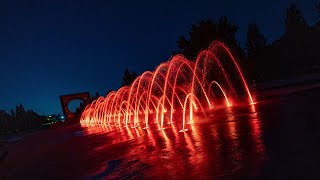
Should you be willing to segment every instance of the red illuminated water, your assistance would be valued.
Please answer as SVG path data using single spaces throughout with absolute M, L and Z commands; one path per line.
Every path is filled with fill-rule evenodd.
M 207 50 L 201 51 L 198 55 L 195 61 L 191 61 L 180 55 L 176 55 L 170 60 L 159 65 L 153 72 L 147 71 L 140 76 L 128 87 L 123 87 L 116 91 L 111 92 L 105 97 L 100 97 L 85 108 L 80 121 L 82 125 L 96 125 L 101 124 L 111 126 L 123 127 L 123 126 L 135 128 L 142 125 L 144 129 L 148 129 L 150 124 L 157 124 L 159 130 L 165 129 L 165 124 L 177 123 L 181 132 L 187 131 L 186 124 L 194 123 L 193 117 L 195 113 L 201 113 L 206 117 L 208 111 L 218 106 L 229 107 L 240 102 L 244 101 L 249 104 L 254 104 L 250 91 L 241 69 L 238 63 L 225 44 L 218 41 L 213 41 Z M 239 99 L 237 94 L 245 92 L 246 100 Z

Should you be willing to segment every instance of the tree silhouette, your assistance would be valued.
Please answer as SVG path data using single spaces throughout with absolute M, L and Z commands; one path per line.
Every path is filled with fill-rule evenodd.
M 319 29 L 320 29 L 320 2 L 316 3 L 315 3 L 314 7 L 317 14 L 317 22 L 315 24 L 314 28 Z
M 179 53 L 183 54 L 187 59 L 193 60 L 195 59 L 199 51 L 200 51 L 209 46 L 209 43 L 216 38 L 216 34 L 217 27 L 216 29 L 216 24 L 210 20 L 204 20 L 195 25 L 192 25 L 191 31 L 189 33 L 189 39 L 183 36 L 180 36 L 177 41 L 178 46 L 179 50 Z
M 318 15 L 319 18 L 320 16 L 320 2 L 316 3 L 315 4 L 315 9 Z
M 125 69 L 124 73 L 123 73 L 121 86 L 130 86 L 133 82 L 138 76 L 134 71 L 132 72 L 131 72 L 127 69 Z
M 296 5 L 292 4 L 287 10 L 285 21 L 286 32 L 282 38 L 277 42 L 272 45 L 277 49 L 276 56 L 279 62 L 279 66 L 283 72 L 283 74 L 289 75 L 298 74 L 304 71 L 303 69 L 305 69 L 311 66 L 316 62 L 315 59 L 319 59 L 319 55 L 316 52 L 319 45 L 319 35 L 320 31 L 310 27 L 306 22 L 300 11 Z M 287 65 L 290 64 L 290 66 Z
M 113 91 L 109 89 L 108 91 L 107 89 L 106 95 L 104 96 L 106 96 L 111 92 Z
M 255 24 L 249 24 L 248 27 L 247 35 L 246 46 L 247 53 L 248 57 L 252 56 L 258 52 L 260 50 L 266 47 L 266 39 L 262 33 L 260 31 L 257 25 Z
M 242 52 L 240 47 L 236 40 L 235 35 L 238 29 L 236 25 L 232 24 L 225 16 L 222 16 L 217 22 L 213 22 L 213 21 L 209 19 L 201 21 L 197 24 L 192 25 L 191 29 L 192 30 L 188 33 L 189 37 L 181 36 L 178 38 L 177 43 L 179 49 L 178 52 L 173 52 L 183 54 L 186 58 L 190 60 L 194 60 L 200 51 L 206 49 L 210 44 L 214 40 L 219 40 L 227 44 L 232 50 L 237 51 L 239 56 Z
M 307 24 L 304 18 L 301 14 L 300 10 L 298 9 L 296 5 L 292 4 L 291 4 L 289 8 L 287 10 L 285 21 L 286 32 L 289 33 L 298 33 L 305 30 L 307 26 Z
M 248 81 L 253 83 L 254 82 L 260 79 L 261 79 L 261 69 L 260 65 L 265 63 L 264 61 L 265 59 L 261 56 L 265 56 L 267 44 L 266 43 L 266 39 L 262 33 L 260 31 L 257 25 L 255 24 L 249 24 L 248 26 L 247 35 L 246 46 L 246 50 L 247 56 L 246 65 L 244 69 L 245 73 L 248 77 Z
M 319 22 L 312 26 L 308 25 L 297 6 L 292 5 L 286 10 L 285 25 L 286 32 L 281 37 L 270 44 L 263 47 L 264 43 L 256 50 L 252 50 L 249 39 L 252 39 L 252 34 L 260 34 L 258 33 L 253 33 L 255 28 L 251 26 L 248 30 L 247 38 L 248 66 L 250 70 L 248 74 L 251 74 L 256 81 L 266 81 L 291 78 L 315 72 L 319 72 L 319 62 L 320 56 L 318 52 L 318 47 L 320 47 L 320 26 Z M 266 41 L 264 39 L 260 42 Z
M 10 110 L 10 114 L 9 114 L 2 110 L 0 110 L 0 134 L 9 134 L 18 132 L 24 130 L 29 129 L 42 128 L 42 123 L 46 120 L 41 116 L 40 116 L 32 110 L 28 110 L 26 111 L 22 104 L 16 106 L 15 110 Z
M 91 95 L 91 99 L 92 101 L 98 99 L 100 96 L 99 92 L 97 90 L 94 95 Z

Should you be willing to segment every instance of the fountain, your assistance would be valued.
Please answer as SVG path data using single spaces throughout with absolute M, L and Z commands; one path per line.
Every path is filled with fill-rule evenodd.
M 166 124 L 178 123 L 182 126 L 180 132 L 187 132 L 186 124 L 193 123 L 193 118 L 194 114 L 199 112 L 206 116 L 206 112 L 212 109 L 219 104 L 228 107 L 233 106 L 237 101 L 242 101 L 238 94 L 245 94 L 248 103 L 254 104 L 250 91 L 241 69 L 238 63 L 226 45 L 218 41 L 213 41 L 207 50 L 201 51 L 195 60 L 191 61 L 180 55 L 176 55 L 170 60 L 159 65 L 153 72 L 147 71 L 135 79 L 131 86 L 122 87 L 117 91 L 110 92 L 106 97 L 100 97 L 86 107 L 79 122 L 84 125 L 96 125 L 101 124 L 120 127 L 122 126 L 135 128 L 142 125 L 144 129 L 148 129 L 150 123 L 154 123 L 158 125 L 159 130 L 163 130 Z

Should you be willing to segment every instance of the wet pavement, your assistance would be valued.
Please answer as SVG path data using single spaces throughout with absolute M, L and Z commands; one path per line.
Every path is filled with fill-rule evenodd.
M 52 130 L 44 130 L 24 136 L 13 141 L 0 143 L 0 179 L 136 179 L 170 179 L 220 179 L 239 179 L 243 178 L 258 179 L 317 179 L 320 168 L 320 120 L 319 115 L 320 89 L 318 85 L 301 87 L 289 87 L 266 92 L 255 93 L 259 101 L 254 105 L 239 105 L 229 108 L 222 108 L 207 112 L 207 119 L 200 115 L 195 117 L 193 124 L 187 125 L 188 131 L 184 133 L 178 132 L 181 128 L 179 123 L 167 125 L 165 130 L 159 132 L 156 124 L 152 124 L 148 130 L 144 130 L 141 126 L 136 128 L 107 126 L 81 127 L 79 124 Z

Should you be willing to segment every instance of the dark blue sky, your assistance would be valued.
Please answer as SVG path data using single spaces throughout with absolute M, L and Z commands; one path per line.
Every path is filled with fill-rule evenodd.
M 313 24 L 317 19 L 317 15 L 314 9 L 315 0 L 301 0 L 297 1 L 287 0 L 251 0 L 241 1 L 237 0 L 203 1 L 150 1 L 82 0 L 66 1 L 58 0 L 0 0 L 0 109 L 8 110 L 21 103 L 41 114 L 49 114 L 62 112 L 58 95 L 88 91 L 92 93 L 99 91 L 103 96 L 108 89 L 119 89 L 123 72 L 126 67 L 139 73 L 148 70 L 153 70 L 155 66 L 169 58 L 172 50 L 176 49 L 176 41 L 178 36 L 187 34 L 192 24 L 207 17 L 216 20 L 224 14 L 234 23 L 238 25 L 239 29 L 237 36 L 239 41 L 244 44 L 247 27 L 248 23 L 256 22 L 269 42 L 279 37 L 284 32 L 284 20 L 286 9 L 292 1 L 296 3 L 309 24 Z

